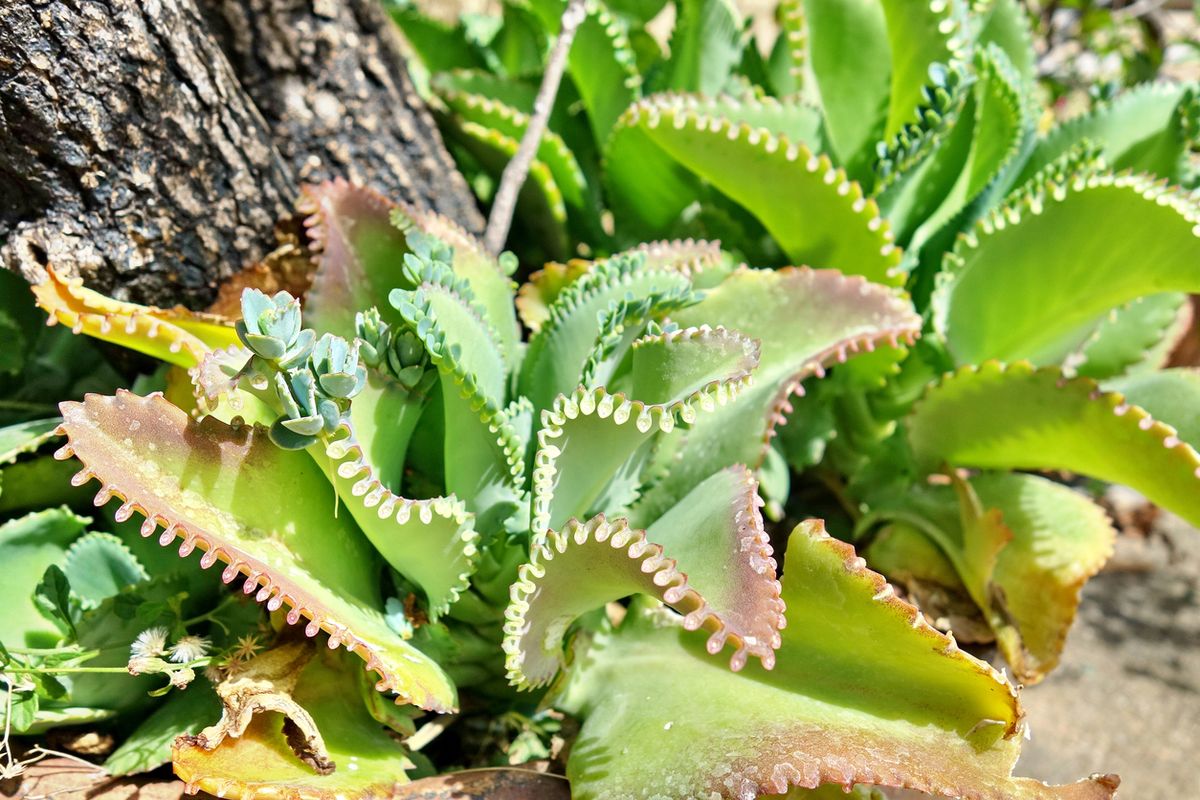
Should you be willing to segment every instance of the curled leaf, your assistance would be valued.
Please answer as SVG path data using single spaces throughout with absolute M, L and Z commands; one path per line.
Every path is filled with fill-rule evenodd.
M 189 311 L 181 307 L 162 309 L 114 300 L 84 287 L 81 279 L 68 277 L 51 266 L 47 268 L 44 281 L 32 286 L 37 302 L 49 315 L 47 324 L 61 323 L 77 334 L 82 333 L 144 353 L 166 362 L 187 368 L 195 366 L 209 350 L 238 344 L 238 340 L 232 324 L 226 318 Z
M 1058 363 L 1082 344 L 1107 312 L 1140 296 L 1169 292 L 1193 292 L 1200 288 L 1195 264 L 1200 257 L 1200 205 L 1184 192 L 1166 187 L 1145 176 L 1078 173 L 1069 175 L 1041 175 L 1005 205 L 994 210 L 954 246 L 931 301 L 934 326 L 944 337 L 957 364 L 979 363 L 988 359 L 1027 359 L 1039 364 Z M 1094 236 L 1095 219 L 1108 220 L 1105 237 Z M 1145 264 L 1143 269 L 1128 269 L 1130 263 Z
M 644 446 L 661 432 L 668 433 L 681 423 L 689 424 L 728 404 L 751 383 L 751 374 L 758 362 L 758 344 L 744 336 L 726 329 L 703 326 L 642 338 L 632 345 L 630 370 L 618 392 L 580 387 L 570 395 L 560 395 L 542 417 L 533 477 L 533 530 L 535 534 L 563 525 L 568 518 L 586 516 L 593 507 L 604 505 L 612 509 L 632 500 L 611 488 L 613 481 L 641 468 L 635 457 L 644 453 Z
M 708 652 L 718 653 L 728 641 L 735 648 L 730 667 L 740 671 L 752 654 L 770 669 L 784 619 L 772 550 L 763 527 L 756 481 L 744 466 L 722 471 L 703 483 L 675 509 L 660 519 L 649 532 L 630 529 L 624 520 L 607 521 L 602 514 L 584 523 L 571 519 L 561 532 L 550 531 L 534 547 L 530 562 L 521 568 L 506 615 L 504 648 L 510 681 L 525 688 L 550 682 L 563 662 L 562 650 L 568 627 L 580 614 L 633 594 L 645 594 L 660 599 L 684 615 L 682 624 L 688 629 L 709 629 Z
M 242 589 L 274 611 L 286 606 L 289 625 L 308 617 L 305 633 L 312 637 L 325 630 L 331 648 L 341 644 L 359 655 L 380 677 L 377 689 L 395 691 L 403 701 L 443 711 L 455 704 L 455 691 L 437 664 L 390 631 L 379 608 L 376 552 L 346 515 L 335 516 L 333 489 L 307 454 L 274 447 L 261 427 L 230 427 L 211 417 L 197 423 L 157 394 L 145 398 L 123 391 L 114 397 L 88 395 L 83 402 L 61 404 L 68 443 L 55 454 L 60 458 L 78 457 L 84 466 L 73 480 L 78 486 L 96 477 L 103 483 L 94 500 L 99 507 L 115 497 L 122 501 L 114 517 L 121 522 L 137 513 L 146 517 L 141 532 L 147 538 L 163 527 L 157 541 L 165 547 L 178 540 L 181 557 L 201 549 L 201 567 L 209 568 L 219 560 L 228 564 L 220 576 L 226 584 L 245 576 Z
M 345 684 L 353 679 L 345 657 L 338 653 L 313 648 L 305 643 L 290 643 L 257 656 L 216 688 L 225 709 L 220 722 L 195 734 L 179 737 L 173 747 L 174 770 L 191 794 L 201 790 L 234 800 L 363 800 L 391 795 L 408 780 L 404 771 L 413 768 L 403 749 L 376 723 L 352 694 L 347 700 Z
M 790 619 L 772 672 L 750 663 L 742 673 L 732 673 L 705 652 L 702 638 L 687 632 L 662 611 L 633 609 L 615 633 L 597 634 L 579 647 L 556 703 L 585 720 L 567 766 L 576 798 L 644 798 L 653 793 L 670 798 L 712 797 L 742 800 L 830 783 L 906 787 L 938 796 L 985 800 L 1045 799 L 1106 800 L 1120 783 L 1115 776 L 1100 776 L 1061 788 L 1010 775 L 1024 730 L 1015 690 L 993 669 L 957 648 L 952 640 L 929 627 L 915 608 L 897 599 L 881 576 L 868 571 L 849 545 L 830 539 L 819 522 L 808 521 L 792 532 L 785 561 L 783 597 Z M 623 757 L 622 749 L 641 746 L 640 758 Z
M 1156 502 L 1193 521 L 1200 523 L 1200 455 L 1168 425 L 1158 421 L 1116 392 L 1105 392 L 1089 378 L 1065 379 L 1057 368 L 1037 369 L 1025 362 L 1008 366 L 990 361 L 978 367 L 965 367 L 946 376 L 917 403 L 908 419 L 908 436 L 921 471 L 934 472 L 947 466 L 995 469 L 1062 469 L 1133 487 Z

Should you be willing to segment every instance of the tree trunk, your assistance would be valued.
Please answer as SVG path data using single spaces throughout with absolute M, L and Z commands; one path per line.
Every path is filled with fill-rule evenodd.
M 219 281 L 262 258 L 274 245 L 273 225 L 291 211 L 299 183 L 344 174 L 419 205 L 435 207 L 476 231 L 482 223 L 421 102 L 412 92 L 393 34 L 373 0 L 203 0 L 208 18 L 189 0 L 0 0 L 0 259 L 34 280 L 47 263 L 80 273 L 94 288 L 143 303 L 203 306 L 214 298 Z
M 341 176 L 433 209 L 479 233 L 483 223 L 466 184 L 446 152 L 437 129 L 408 78 L 396 28 L 384 14 L 377 0 L 198 0 L 241 83 L 269 124 L 276 145 L 300 181 L 312 182 Z

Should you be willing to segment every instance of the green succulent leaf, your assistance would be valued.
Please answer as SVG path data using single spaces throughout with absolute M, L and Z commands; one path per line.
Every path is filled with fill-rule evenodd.
M 756 481 L 744 466 L 716 473 L 657 523 L 651 532 L 630 529 L 624 519 L 609 523 L 602 514 L 584 523 L 571 519 L 561 532 L 551 531 L 535 544 L 530 561 L 520 569 L 506 616 L 504 648 L 510 681 L 526 689 L 549 682 L 563 664 L 562 648 L 569 626 L 583 613 L 636 593 L 660 599 L 684 615 L 682 625 L 691 631 L 703 626 L 711 632 L 706 646 L 709 653 L 718 653 L 728 641 L 736 648 L 729 664 L 734 671 L 742 670 L 751 654 L 771 668 L 784 620 L 772 550 L 763 526 Z
M 790 409 L 789 397 L 800 389 L 801 381 L 812 375 L 823 375 L 826 367 L 846 360 L 854 352 L 874 350 L 877 345 L 895 345 L 916 336 L 921 324 L 910 303 L 886 287 L 872 284 L 859 277 L 847 277 L 835 271 L 787 268 L 776 271 L 740 269 L 706 295 L 701 303 L 673 314 L 671 320 L 683 326 L 717 325 L 743 334 L 761 342 L 761 362 L 754 374 L 754 383 L 737 401 L 697 420 L 689 429 L 675 432 L 661 455 L 660 471 L 667 474 L 655 478 L 634 515 L 635 524 L 647 524 L 712 472 L 740 462 L 757 469 L 775 429 Z
M 741 14 L 731 0 L 682 0 L 676 4 L 676 20 L 670 42 L 670 57 L 663 66 L 657 85 L 661 89 L 715 95 L 724 90 L 730 75 L 741 59 L 743 46 Z
M 104 599 L 117 594 L 125 587 L 134 585 L 150 578 L 145 569 L 119 538 L 111 534 L 100 532 L 91 532 L 77 539 L 66 552 L 63 567 L 73 593 L 89 607 L 99 604 Z
M 1171 429 L 1116 392 L 1104 392 L 1089 378 L 1065 379 L 1056 368 L 1036 369 L 1026 362 L 1005 366 L 993 361 L 977 367 L 967 367 L 946 376 L 914 408 L 908 420 L 908 437 L 921 472 L 941 471 L 945 466 L 993 469 L 1066 470 L 1133 487 L 1157 503 L 1192 521 L 1200 521 L 1200 494 L 1196 491 L 1200 475 L 1200 456 Z
M 558 294 L 549 308 L 546 321 L 531 338 L 518 380 L 519 392 L 528 397 L 537 410 L 549 408 L 556 396 L 574 391 L 590 361 L 594 363 L 598 355 L 604 358 L 618 357 L 651 317 L 674 310 L 694 300 L 688 277 L 678 270 L 646 268 L 647 254 L 634 252 L 599 263 Z
M 23 454 L 32 453 L 55 436 L 54 432 L 61 420 L 55 416 L 54 418 L 33 420 L 19 423 L 0 428 L 0 465 L 10 464 Z
M 887 25 L 883 5 L 877 0 L 805 0 L 803 5 L 808 32 L 809 61 L 818 93 L 833 154 L 852 179 L 862 184 L 870 179 L 877 141 L 884 138 L 887 117 L 892 67 Z
M 991 358 L 1005 360 L 1028 359 L 1040 364 L 1057 363 L 1082 343 L 1108 311 L 1145 294 L 1200 291 L 1200 275 L 1194 267 L 1200 257 L 1200 210 L 1192 199 L 1138 176 L 1094 174 L 1032 184 L 1012 202 L 983 219 L 974 232 L 958 241 L 932 299 L 934 327 L 945 336 L 950 353 L 958 363 L 978 363 Z M 1095 237 L 1093 227 L 1098 218 L 1106 221 L 1105 237 Z M 1130 264 L 1145 265 L 1131 270 Z
M 636 56 L 629 41 L 624 23 L 612 15 L 603 3 L 589 0 L 586 4 L 586 16 L 577 30 L 568 58 L 567 71 L 581 98 L 597 144 L 602 148 L 619 116 L 640 95 L 641 79 L 636 66 Z M 553 27 L 556 33 L 561 10 L 554 15 Z
M 985 19 L 976 39 L 980 45 L 994 44 L 1004 51 L 1018 74 L 1023 91 L 1031 90 L 1036 74 L 1036 57 L 1029 17 L 1025 7 L 1017 0 L 990 0 Z
M 906 124 L 916 120 L 916 114 L 931 67 L 936 64 L 950 66 L 953 62 L 968 60 L 967 37 L 961 4 L 952 0 L 924 0 L 915 3 L 908 0 L 882 0 L 891 55 L 891 84 L 884 138 L 891 138 Z
M 505 73 L 512 75 L 522 75 L 537 71 L 542 67 L 547 50 L 547 37 L 539 19 L 525 2 L 503 2 L 503 23 L 489 44 L 489 49 L 495 53 Z
M 179 537 L 181 557 L 202 549 L 201 567 L 210 567 L 219 560 L 228 564 L 220 577 L 227 583 L 245 573 L 243 590 L 274 611 L 286 605 L 289 624 L 309 618 L 305 631 L 310 637 L 326 630 L 331 645 L 345 644 L 381 676 L 378 689 L 395 691 L 403 700 L 428 708 L 449 709 L 456 703 L 454 689 L 438 666 L 387 629 L 376 580 L 378 562 L 371 546 L 346 515 L 333 516 L 334 493 L 317 466 L 305 453 L 276 448 L 261 428 L 232 428 L 210 417 L 198 423 L 156 394 L 146 398 L 122 391 L 114 397 L 90 395 L 81 403 L 62 403 L 63 430 L 70 441 L 56 455 L 62 458 L 77 457 L 85 465 L 75 478 L 80 485 L 95 477 L 102 482 L 95 504 L 103 505 L 114 496 L 123 500 L 115 518 L 123 522 L 136 512 L 146 517 L 141 533 L 147 537 L 163 526 L 159 540 L 165 547 Z
M 1145 410 L 1156 420 L 1176 428 L 1176 435 L 1195 449 L 1200 450 L 1200 370 L 1193 368 L 1175 368 L 1154 372 L 1150 372 L 1122 377 L 1103 383 L 1104 389 L 1122 394 L 1127 401 Z
M 77 515 L 65 507 L 48 509 L 31 513 L 0 525 L 0 560 L 9 572 L 6 579 L 0 582 L 0 603 L 6 611 L 0 617 L 0 641 L 11 647 L 45 647 L 53 645 L 59 634 L 59 629 L 43 617 L 33 599 L 35 590 L 47 568 L 60 563 L 71 543 L 81 536 L 91 519 Z
M 962 69 L 938 69 L 933 71 L 923 92 L 923 101 L 918 110 L 918 122 L 907 124 L 880 149 L 875 192 L 881 208 L 894 227 L 901 242 L 908 242 L 917 228 L 936 211 L 962 177 L 973 145 L 974 126 L 978 104 L 974 85 Z
M 603 497 L 607 508 L 621 507 L 633 499 L 628 493 L 614 492 L 612 488 L 631 468 L 635 477 L 648 444 L 660 431 L 668 433 L 681 423 L 694 423 L 699 412 L 709 413 L 731 401 L 747 385 L 758 358 L 758 347 L 746 336 L 720 328 L 704 326 L 644 337 L 632 345 L 630 371 L 616 392 L 580 387 L 570 395 L 560 395 L 543 416 L 533 474 L 533 530 L 536 536 L 551 528 L 560 529 L 571 517 L 586 518 Z
M 636 126 L 666 153 L 751 212 L 773 236 L 793 263 L 835 268 L 879 282 L 895 284 L 901 279 L 897 268 L 901 255 L 893 243 L 889 226 L 879 216 L 875 202 L 865 198 L 859 185 L 848 180 L 844 171 L 834 167 L 828 156 L 818 156 L 806 144 L 747 123 L 709 115 L 682 102 L 646 103 L 634 105 L 623 122 L 628 127 Z
M 691 280 L 694 287 L 705 288 L 719 284 L 733 268 L 733 259 L 722 251 L 718 242 L 688 239 L 644 243 L 606 259 L 595 261 L 573 259 L 565 264 L 549 263 L 531 275 L 528 281 L 520 287 L 516 303 L 517 310 L 524 325 L 536 334 L 550 318 L 552 306 L 562 293 L 584 275 L 607 261 L 640 258 L 643 270 L 666 270 L 678 272 Z
M 1189 149 L 1197 144 L 1197 131 L 1186 126 L 1187 117 L 1200 114 L 1200 87 L 1194 84 L 1175 84 L 1162 82 L 1139 85 L 1123 92 L 1110 101 L 1100 103 L 1089 112 L 1062 122 L 1038 141 L 1019 178 L 1022 182 L 1085 140 L 1099 146 L 1105 160 L 1115 170 L 1132 170 L 1156 175 L 1174 182 L 1181 178 Z
M 485 97 L 523 113 L 528 114 L 532 112 L 538 86 L 524 79 L 502 76 L 480 69 L 456 69 L 432 75 L 431 86 L 438 95 L 444 98 L 455 96 L 474 96 Z
M 567 212 L 563 194 L 551 170 L 544 162 L 535 158 L 531 164 L 527 178 L 518 194 L 517 219 L 530 224 L 532 234 L 549 258 L 563 258 L 568 251 Z M 520 143 L 519 139 L 471 121 L 464 120 L 455 129 L 462 144 L 494 179 L 499 180 L 506 166 L 517 153 Z
M 1190 327 L 1192 314 L 1189 296 L 1178 292 L 1166 292 L 1138 298 L 1110 311 L 1098 324 L 1078 352 L 1078 357 L 1069 356 L 1064 362 L 1075 374 L 1100 380 L 1111 378 L 1127 373 L 1161 368 L 1180 339 Z
M 464 92 L 444 83 L 438 94 L 454 114 L 457 121 L 467 121 L 502 134 L 519 142 L 525 135 L 529 122 L 529 114 L 489 96 Z M 592 207 L 584 175 L 574 155 L 559 135 L 552 130 L 545 130 L 534 158 L 548 169 L 567 206 L 577 213 L 591 213 Z
M 776 14 L 780 30 L 767 60 L 764 64 L 757 46 L 747 46 L 743 52 L 743 73 L 754 83 L 770 89 L 774 95 L 783 97 L 800 93 L 806 90 L 812 91 L 808 60 L 808 26 L 801 0 L 781 0 Z M 749 64 L 762 65 L 753 71 L 744 68 Z
M 993 45 L 977 52 L 975 83 L 962 90 L 971 96 L 959 113 L 949 112 L 958 119 L 950 122 L 950 131 L 932 137 L 941 140 L 906 180 L 893 182 L 880 201 L 897 231 L 899 240 L 917 248 L 978 197 L 1016 156 L 1027 132 L 1033 126 L 1027 115 L 1019 77 L 1003 50 Z M 905 189 L 901 198 L 894 200 L 898 184 Z
M 992 633 L 982 638 L 966 619 L 955 619 L 952 602 L 935 612 L 949 618 L 956 633 L 959 625 L 968 640 L 994 639 L 1018 680 L 1027 686 L 1041 681 L 1057 664 L 1085 582 L 1097 573 L 1111 554 L 1116 533 L 1105 512 L 1083 494 L 1042 477 L 1027 474 L 986 473 L 966 479 L 953 476 L 954 491 L 947 487 L 910 488 L 899 502 L 898 522 L 884 530 L 884 542 L 872 545 L 867 556 L 899 571 L 899 579 L 926 583 L 914 587 L 918 592 L 936 587 L 953 594 L 960 590 L 972 599 Z M 876 517 L 892 518 L 890 507 L 876 512 Z
M 453 288 L 427 282 L 412 293 L 398 292 L 392 297 L 410 329 L 422 339 L 431 360 L 438 368 L 441 379 L 446 452 L 455 454 L 445 464 L 446 488 L 471 504 L 471 511 L 484 516 L 495 503 L 514 503 L 523 483 L 524 457 L 517 435 L 503 412 L 506 402 L 508 370 L 496 337 L 471 299 Z
M 468 37 L 466 29 L 462 25 L 452 26 L 423 14 L 416 5 L 405 2 L 391 5 L 390 14 L 414 52 L 429 71 L 438 72 L 453 69 L 477 68 L 485 66 L 486 58 L 480 45 Z
M 742 95 L 721 95 L 710 99 L 700 95 L 676 94 L 658 94 L 635 103 L 620 117 L 608 141 L 605 163 L 605 176 L 619 231 L 643 237 L 661 236 L 692 203 L 705 199 L 707 189 L 700 182 L 701 175 L 684 159 L 680 159 L 657 143 L 653 130 L 661 115 L 700 115 L 707 119 L 722 119 L 804 143 L 814 150 L 820 149 L 824 134 L 819 110 L 797 98 L 775 99 L 748 92 Z
M 814 788 L 825 783 L 903 786 L 938 795 L 993 800 L 1017 798 L 1109 798 L 1119 782 L 1112 775 L 1061 788 L 1011 776 L 1022 729 L 1015 690 L 987 665 L 960 651 L 950 639 L 929 627 L 915 608 L 898 600 L 881 576 L 868 571 L 849 546 L 828 537 L 819 521 L 800 525 L 789 539 L 783 593 L 789 617 L 773 671 L 751 663 L 738 675 L 704 652 L 703 637 L 687 632 L 661 611 L 632 611 L 614 634 L 597 634 L 576 649 L 575 663 L 556 703 L 585 720 L 567 765 L 574 796 L 581 798 L 647 798 L 651 796 L 744 798 L 787 792 L 791 786 Z M 653 742 L 638 759 L 620 758 L 621 748 Z

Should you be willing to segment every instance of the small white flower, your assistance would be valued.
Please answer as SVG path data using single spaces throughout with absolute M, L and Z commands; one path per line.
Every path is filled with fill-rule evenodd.
M 177 663 L 186 663 L 199 659 L 205 655 L 210 644 L 207 638 L 189 635 L 181 638 L 170 648 L 169 655 L 170 660 Z
M 128 660 L 127 669 L 131 675 L 136 675 L 160 672 L 165 665 L 165 662 L 158 658 L 138 656 L 133 656 Z
M 149 658 L 163 655 L 166 645 L 168 633 L 167 629 L 163 627 L 154 627 L 142 631 L 136 638 L 130 648 L 131 656 L 135 658 Z
M 190 668 L 176 669 L 170 673 L 169 678 L 170 684 L 174 687 L 180 689 L 186 688 L 196 677 L 196 673 Z

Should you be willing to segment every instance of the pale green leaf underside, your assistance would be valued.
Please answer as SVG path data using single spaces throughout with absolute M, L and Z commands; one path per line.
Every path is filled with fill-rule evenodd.
M 585 720 L 567 766 L 574 793 L 578 798 L 749 798 L 828 783 L 908 786 L 938 795 L 993 800 L 1020 798 L 1110 798 L 1113 786 L 1094 783 L 1058 788 L 1008 776 L 1021 741 L 1015 693 L 988 666 L 957 650 L 951 641 L 925 624 L 915 609 L 897 600 L 881 577 L 866 570 L 847 545 L 828 539 L 819 523 L 805 523 L 790 536 L 783 596 L 790 617 L 772 672 L 753 664 L 737 675 L 703 651 L 703 638 L 683 631 L 657 611 L 633 610 L 615 634 L 599 635 L 580 647 L 557 704 Z M 627 758 L 623 748 L 641 748 L 639 758 Z
M 411 501 L 395 493 L 384 484 L 373 464 L 366 457 L 352 423 L 344 422 L 339 431 L 325 441 L 309 448 L 313 458 L 323 462 L 341 501 L 362 532 L 386 562 L 424 591 L 431 616 L 442 615 L 467 587 L 477 557 L 477 534 L 473 529 L 474 518 L 455 496 Z
M 613 391 L 580 388 L 569 396 L 560 395 L 543 417 L 535 460 L 533 523 L 534 534 L 559 528 L 571 517 L 586 518 L 613 479 L 659 432 L 671 432 L 679 422 L 691 422 L 728 403 L 745 384 L 758 361 L 758 345 L 744 335 L 719 328 L 700 327 L 641 339 L 632 348 L 630 377 Z
M 940 471 L 944 465 L 993 469 L 1066 470 L 1133 487 L 1157 503 L 1196 523 L 1200 521 L 1200 457 L 1170 429 L 1116 393 L 1102 393 L 1093 381 L 1082 378 L 1067 380 L 1054 368 L 1035 369 L 1025 362 L 1005 367 L 994 361 L 978 367 L 962 368 L 931 389 L 915 407 L 908 420 L 909 439 L 921 471 Z
M 1100 380 L 1111 378 L 1129 372 L 1160 368 L 1191 321 L 1190 300 L 1187 294 L 1176 292 L 1167 292 L 1138 298 L 1111 311 L 1100 320 L 1081 349 L 1077 365 L 1069 357 L 1065 365 L 1072 366 L 1075 374 Z
M 1200 449 L 1200 370 L 1193 368 L 1176 368 L 1155 372 L 1150 372 L 1115 379 L 1104 383 L 1105 390 L 1118 392 L 1124 395 L 1127 401 L 1143 408 L 1157 420 L 1175 428 L 1178 437 L 1195 448 Z
M 1139 176 L 1097 176 L 1069 178 L 1066 186 L 1052 183 L 1021 198 L 1016 205 L 993 212 L 973 234 L 961 240 L 948 261 L 933 299 L 935 327 L 945 336 L 952 356 L 961 364 L 979 363 L 990 358 L 1005 360 L 1029 359 L 1037 363 L 1056 363 L 1085 340 L 1091 325 L 1104 313 L 1139 296 L 1175 291 L 1200 291 L 1200 215 L 1194 203 Z M 1104 220 L 1104 236 L 1095 235 L 1097 220 Z
M 700 419 L 687 430 L 676 431 L 664 446 L 670 448 L 668 474 L 654 484 L 634 516 L 638 524 L 648 524 L 711 473 L 739 462 L 756 469 L 762 460 L 768 440 L 787 407 L 788 398 L 806 376 L 823 373 L 826 366 L 844 361 L 851 353 L 908 340 L 919 332 L 920 322 L 910 303 L 890 289 L 833 271 L 787 268 L 779 270 L 739 270 L 707 294 L 701 303 L 672 314 L 672 320 L 682 325 L 718 325 L 744 334 L 760 342 L 762 356 L 751 387 L 734 402 Z
M 729 664 L 734 671 L 742 669 L 752 654 L 770 668 L 784 621 L 775 561 L 758 510 L 757 482 L 743 466 L 715 474 L 655 525 L 652 533 L 629 529 L 624 519 L 609 523 L 602 514 L 583 524 L 571 519 L 561 532 L 551 531 L 535 544 L 530 563 L 521 568 L 506 615 L 504 647 L 510 680 L 522 687 L 547 683 L 563 663 L 562 647 L 569 627 L 579 615 L 630 595 L 643 594 L 659 599 L 683 614 L 682 625 L 690 631 L 703 627 L 711 632 L 706 647 L 714 655 L 728 642 L 736 648 Z
M 115 496 L 124 500 L 116 518 L 123 521 L 135 512 L 147 517 L 142 532 L 152 536 L 157 525 L 166 527 L 159 539 L 165 545 L 180 537 L 181 555 L 203 549 L 202 567 L 210 567 L 219 560 L 228 564 L 221 577 L 228 583 L 245 574 L 244 590 L 272 609 L 289 606 L 288 620 L 292 625 L 308 617 L 307 633 L 329 632 L 331 644 L 339 643 L 351 648 L 382 676 L 378 688 L 395 690 L 403 700 L 428 708 L 449 709 L 455 704 L 455 689 L 434 662 L 390 631 L 379 609 L 376 554 L 348 515 L 334 516 L 334 493 L 320 470 L 304 452 L 282 450 L 271 443 L 262 428 L 234 429 L 210 417 L 198 424 L 158 395 L 143 398 L 124 391 L 113 397 L 90 395 L 81 403 L 63 403 L 64 428 L 69 440 L 59 456 L 75 455 L 85 464 L 78 479 L 99 478 L 98 506 Z
M 891 343 L 918 333 L 920 320 L 907 298 L 891 289 L 837 271 L 786 268 L 777 270 L 740 269 L 707 294 L 702 302 L 674 313 L 670 319 L 683 326 L 712 325 L 737 331 L 760 342 L 761 354 L 760 368 L 755 372 L 756 382 L 778 388 L 782 382 L 803 371 L 815 372 L 817 364 L 836 354 L 827 351 L 842 349 L 850 340 L 861 344 L 872 339 Z

